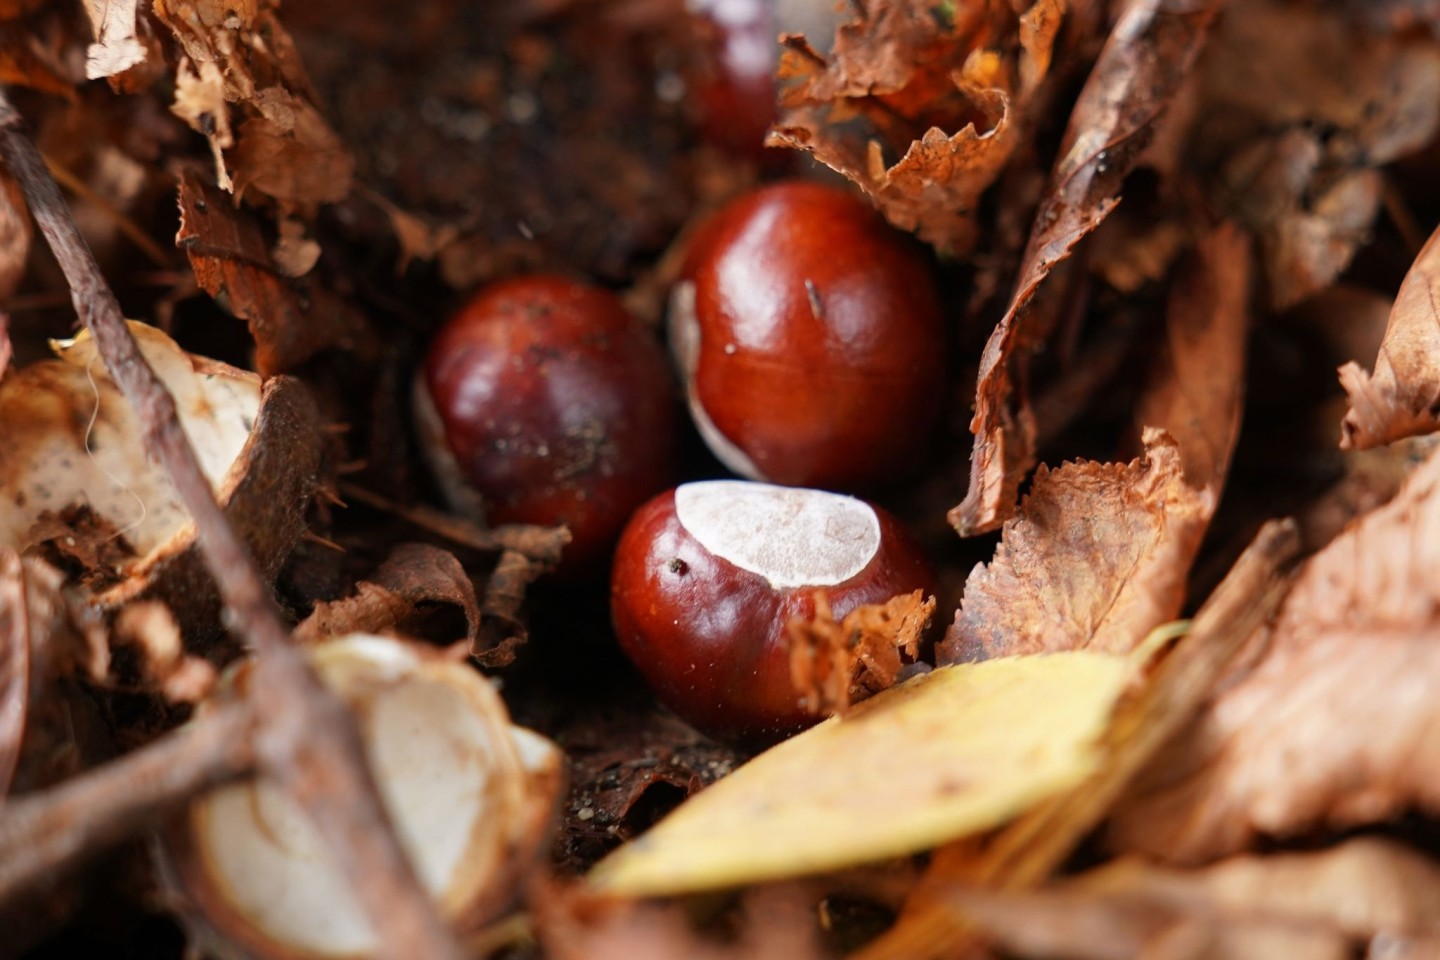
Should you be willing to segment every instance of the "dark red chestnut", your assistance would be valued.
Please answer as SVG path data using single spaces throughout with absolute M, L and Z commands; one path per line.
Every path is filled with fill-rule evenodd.
M 620 644 L 665 704 L 700 729 L 721 736 L 752 740 L 773 740 L 818 720 L 804 710 L 791 680 L 785 626 L 792 617 L 813 617 L 815 591 L 824 591 L 837 619 L 862 604 L 884 602 L 896 594 L 921 589 L 933 592 L 934 578 L 924 557 L 893 517 L 861 500 L 829 492 L 731 480 L 690 483 L 656 497 L 638 511 L 627 526 L 617 547 L 611 582 L 612 615 Z
M 491 523 L 567 524 L 573 535 L 562 569 L 573 574 L 601 561 L 632 511 L 671 480 L 674 424 L 672 382 L 664 354 L 656 341 L 608 291 L 557 277 L 538 276 L 508 280 L 484 289 L 442 328 L 430 347 L 417 388 L 417 414 L 432 463 L 452 505 L 472 513 L 482 509 Z
M 800 181 L 775 184 L 746 195 L 722 210 L 698 232 L 671 302 L 671 341 L 685 379 L 692 416 L 713 452 L 731 469 L 744 476 L 787 484 L 861 490 L 902 473 L 921 458 L 942 405 L 945 340 L 938 297 L 928 261 L 916 244 L 890 228 L 872 208 L 851 194 L 829 186 Z

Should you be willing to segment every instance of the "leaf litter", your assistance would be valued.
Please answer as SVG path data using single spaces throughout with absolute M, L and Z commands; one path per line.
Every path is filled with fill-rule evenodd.
M 477 527 L 442 514 L 403 423 L 410 369 L 437 322 L 476 281 L 543 267 L 604 280 L 655 320 L 668 268 L 703 209 L 775 172 L 700 144 L 691 97 L 711 50 L 678 0 L 520 2 L 502 13 L 456 0 L 434 0 L 401 32 L 384 5 L 102 1 L 68 12 L 44 0 L 0 3 L 0 72 L 63 189 L 64 207 L 11 166 L 0 201 L 0 500 L 13 515 L 0 564 L 0 912 L 16 951 L 89 928 L 100 906 L 149 917 L 155 904 L 100 880 L 106 850 L 149 879 L 156 864 L 120 844 L 218 784 L 252 776 L 357 838 L 356 902 L 395 905 L 376 943 L 424 929 L 434 956 L 461 955 L 426 911 L 420 887 L 331 788 L 349 774 L 304 746 L 349 743 L 338 721 L 284 734 L 305 666 L 277 667 L 269 614 L 237 618 L 248 597 L 275 596 L 307 651 L 351 630 L 407 635 L 404 656 L 493 677 L 510 712 L 570 753 L 570 793 L 555 805 L 555 849 L 536 847 L 549 802 L 512 815 L 524 841 L 491 881 L 527 884 L 465 916 L 472 951 L 535 951 L 554 956 L 1334 956 L 1435 950 L 1436 822 L 1431 717 L 1436 370 L 1433 225 L 1440 52 L 1430 3 L 859 2 L 839 12 L 837 32 L 777 41 L 778 109 L 769 142 L 811 155 L 937 252 L 960 383 L 941 402 L 953 424 L 923 485 L 882 493 L 941 560 L 942 593 L 789 624 L 796 691 L 840 715 L 754 759 L 661 713 L 610 650 L 601 588 L 552 580 L 563 530 Z M 199 558 L 221 529 L 193 512 L 152 405 L 134 408 L 106 373 L 114 345 L 46 346 L 106 307 L 107 281 L 133 316 L 144 349 L 176 392 L 182 423 L 259 567 L 204 574 Z M 53 263 L 34 249 L 30 211 L 47 231 L 67 207 L 98 257 L 87 275 L 62 243 Z M 223 670 L 249 650 L 267 680 L 234 699 Z M 194 943 L 212 943 L 217 913 L 180 910 Z M 208 391 L 243 382 L 243 412 Z

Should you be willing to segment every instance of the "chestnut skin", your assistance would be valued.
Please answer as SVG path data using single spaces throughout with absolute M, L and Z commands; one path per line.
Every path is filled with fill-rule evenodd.
M 671 301 L 671 343 L 685 379 L 692 416 L 708 444 L 727 467 L 744 476 L 785 484 L 844 490 L 870 489 L 918 465 L 928 445 L 942 404 L 946 341 L 939 300 L 929 262 L 919 246 L 887 225 L 871 207 L 844 190 L 812 182 L 780 182 L 745 195 L 717 213 L 696 235 Z
M 779 59 L 778 28 L 775 19 L 775 0 L 696 0 L 690 5 L 712 36 L 710 55 L 701 62 L 702 75 L 696 84 L 702 134 L 707 141 L 737 157 L 763 162 L 788 155 L 788 151 L 765 150 L 764 139 L 777 113 L 776 67 Z
M 427 414 L 433 418 L 455 469 L 436 468 L 450 500 L 463 508 L 466 491 L 455 491 L 453 473 L 480 498 L 490 523 L 567 524 L 573 536 L 561 564 L 562 573 L 584 574 L 602 562 L 632 510 L 672 481 L 676 423 L 672 377 L 664 352 L 654 337 L 606 290 L 558 277 L 536 276 L 506 280 L 483 289 L 440 330 L 428 350 L 421 377 L 424 393 L 417 404 L 424 432 Z
M 640 508 L 627 525 L 616 551 L 611 580 L 611 615 L 620 646 L 638 668 L 661 701 L 696 728 L 717 737 L 756 744 L 773 742 L 822 719 L 806 711 L 791 681 L 786 625 L 793 617 L 813 618 L 816 590 L 824 592 L 837 620 L 862 604 L 882 603 L 896 595 L 918 589 L 934 594 L 936 581 L 926 557 L 893 516 L 860 500 L 833 494 L 738 481 L 712 481 L 686 485 L 659 495 Z M 729 486 L 848 500 L 854 507 L 872 509 L 879 539 L 872 555 L 839 582 L 826 584 L 780 583 L 715 553 L 701 541 L 704 529 L 687 527 L 677 507 L 677 494 L 689 488 Z M 757 540 L 787 537 L 783 521 L 747 531 Z M 806 538 L 796 537 L 779 547 L 795 546 L 803 554 Z

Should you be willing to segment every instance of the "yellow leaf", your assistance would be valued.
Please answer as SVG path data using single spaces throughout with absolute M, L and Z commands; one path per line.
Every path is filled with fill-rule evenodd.
M 768 751 L 686 803 L 647 834 L 617 851 L 594 869 L 589 880 L 600 891 L 628 896 L 682 893 L 820 872 L 917 852 L 960 837 L 990 830 L 1039 802 L 1081 782 L 1103 759 L 1097 744 L 1138 660 L 1120 656 L 1079 651 L 999 659 L 944 667 L 875 696 L 843 718 L 832 719 Z

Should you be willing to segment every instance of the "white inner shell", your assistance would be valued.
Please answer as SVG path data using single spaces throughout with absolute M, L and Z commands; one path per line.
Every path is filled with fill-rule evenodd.
M 56 344 L 58 359 L 37 363 L 10 374 L 0 386 L 0 544 L 26 548 L 30 530 L 44 511 L 59 512 L 73 505 L 87 505 L 121 532 L 142 558 L 164 545 L 191 522 L 163 469 L 146 455 L 142 430 L 130 406 L 110 377 L 87 332 L 74 340 Z M 262 383 L 257 375 L 193 357 L 157 328 L 131 322 L 130 326 L 146 359 L 174 397 L 180 421 L 212 486 L 222 491 L 258 417 Z
M 338 689 L 358 712 L 368 758 L 387 810 L 422 883 L 449 915 L 464 907 L 495 862 L 507 837 L 505 825 L 487 818 L 506 815 L 492 808 L 497 759 L 495 719 L 476 707 L 475 695 L 495 696 L 487 681 L 467 669 L 468 680 L 457 681 L 452 673 L 416 672 L 420 660 L 394 640 L 356 635 L 324 645 L 315 665 L 327 684 Z M 351 886 L 302 812 L 266 781 L 218 789 L 203 802 L 194 821 L 203 860 L 229 903 L 270 939 L 317 956 L 343 956 L 369 953 L 379 946 L 372 928 L 351 892 Z M 516 742 L 502 745 L 527 770 L 553 760 L 553 746 L 527 731 L 508 726 L 504 731 Z
M 721 480 L 685 484 L 674 492 L 677 520 L 705 549 L 736 566 L 766 578 L 774 587 L 827 586 L 844 583 L 866 567 L 880 548 L 881 530 L 875 510 L 861 500 L 829 492 L 744 481 Z

